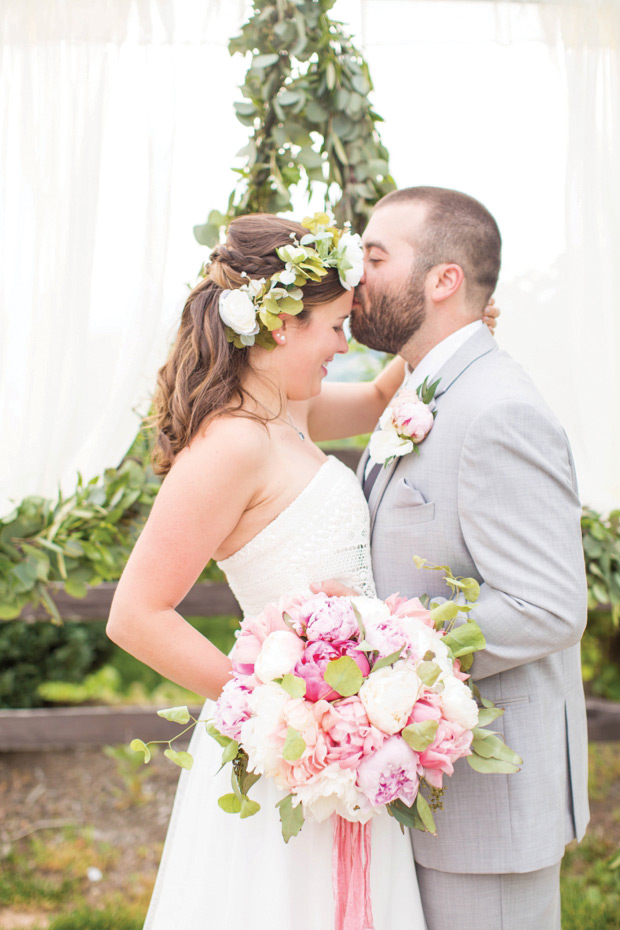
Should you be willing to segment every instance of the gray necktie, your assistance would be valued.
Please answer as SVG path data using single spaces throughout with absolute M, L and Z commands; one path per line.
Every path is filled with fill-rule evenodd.
M 382 467 L 380 463 L 376 463 L 366 474 L 363 483 L 363 491 L 366 499 L 368 502 L 375 482 Z

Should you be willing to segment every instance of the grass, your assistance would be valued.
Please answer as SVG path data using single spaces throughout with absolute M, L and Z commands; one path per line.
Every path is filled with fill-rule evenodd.
M 611 869 L 611 864 L 618 851 L 617 847 L 609 841 L 595 836 L 587 836 L 580 845 L 569 848 L 563 861 L 562 874 L 562 930 L 618 930 L 620 926 L 620 869 Z
M 0 905 L 26 909 L 34 907 L 41 910 L 54 911 L 70 902 L 79 901 L 89 884 L 87 873 L 89 866 L 107 870 L 118 858 L 118 851 L 108 844 L 95 841 L 91 830 L 67 828 L 59 833 L 44 832 L 30 839 L 17 850 L 17 846 L 4 858 L 0 875 Z

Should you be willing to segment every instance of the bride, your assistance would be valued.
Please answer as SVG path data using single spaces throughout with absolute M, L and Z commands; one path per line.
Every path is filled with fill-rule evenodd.
M 326 456 L 313 442 L 370 432 L 404 377 L 403 361 L 394 359 L 373 382 L 355 384 L 321 383 L 335 354 L 348 351 L 344 327 L 362 271 L 359 238 L 326 226 L 328 218 L 318 215 L 308 224 L 316 239 L 299 244 L 310 228 L 268 214 L 233 219 L 226 243 L 212 252 L 207 274 L 187 299 L 176 341 L 158 379 L 156 465 L 166 475 L 149 518 L 118 585 L 107 628 L 111 639 L 165 676 L 209 699 L 216 699 L 230 676 L 231 661 L 175 611 L 210 558 L 217 560 L 246 615 L 256 613 L 281 594 L 308 591 L 310 583 L 331 577 L 366 594 L 375 594 L 370 563 L 368 512 L 357 478 L 337 458 Z M 267 778 L 261 779 L 251 792 L 262 808 L 245 821 L 222 812 L 216 799 L 230 790 L 228 770 L 219 771 L 221 748 L 198 726 L 190 744 L 194 768 L 182 773 L 145 930 L 231 930 L 238 927 L 325 930 L 333 925 L 331 824 L 306 822 L 300 834 L 284 845 L 275 805 L 281 795 Z M 388 815 L 381 815 L 372 824 L 371 891 L 375 930 L 423 930 L 424 924 L 409 839 Z M 211 715 L 208 700 L 200 719 Z

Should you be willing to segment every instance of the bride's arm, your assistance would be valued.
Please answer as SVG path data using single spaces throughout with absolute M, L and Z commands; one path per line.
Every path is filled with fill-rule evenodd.
M 396 357 L 370 382 L 327 382 L 323 384 L 321 394 L 309 402 L 308 419 L 308 431 L 314 441 L 342 438 L 372 431 L 381 414 L 402 383 L 405 371 L 405 364 L 402 358 Z
M 171 680 L 206 697 L 216 698 L 229 678 L 231 661 L 181 616 L 175 608 L 191 588 L 207 562 L 233 530 L 260 487 L 260 461 L 264 458 L 262 430 L 242 428 L 250 421 L 219 421 L 206 437 L 198 438 L 180 454 L 163 482 L 145 527 L 135 546 L 117 587 L 107 627 L 108 636 L 124 649 Z

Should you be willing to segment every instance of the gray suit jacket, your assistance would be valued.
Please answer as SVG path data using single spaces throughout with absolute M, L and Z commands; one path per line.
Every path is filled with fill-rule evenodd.
M 438 837 L 413 831 L 415 859 L 424 866 L 449 872 L 478 873 L 526 872 L 558 862 L 568 841 L 583 834 L 589 817 L 587 795 L 587 736 L 579 644 L 586 620 L 586 585 L 575 471 L 566 435 L 526 374 L 482 328 L 442 367 L 436 396 L 437 414 L 433 429 L 415 453 L 396 460 L 379 474 L 370 495 L 373 565 L 379 598 L 396 591 L 408 596 L 449 594 L 438 572 L 416 570 L 412 555 L 450 566 L 456 575 L 476 577 L 482 589 L 473 614 L 484 632 L 488 647 L 476 656 L 472 672 L 484 695 L 506 710 L 492 725 L 524 759 L 521 771 L 513 775 L 480 775 L 460 759 L 451 778 L 445 778 L 444 810 L 436 814 Z M 359 465 L 362 476 L 367 453 Z

